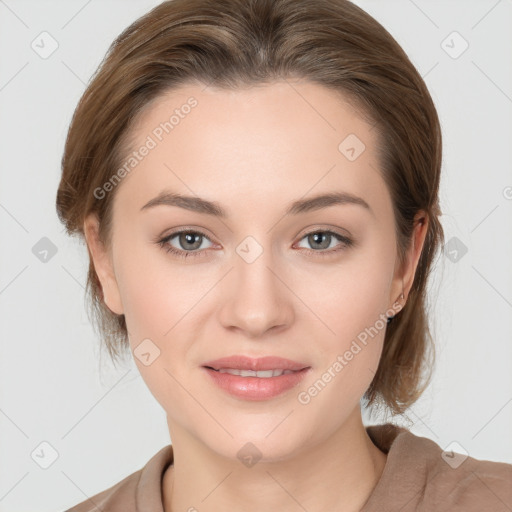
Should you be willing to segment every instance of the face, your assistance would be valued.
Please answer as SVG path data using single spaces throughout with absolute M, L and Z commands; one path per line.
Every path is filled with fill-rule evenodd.
M 392 202 L 378 168 L 376 131 L 336 94 L 316 84 L 276 82 L 267 85 L 232 91 L 190 84 L 173 90 L 151 105 L 134 128 L 133 150 L 150 147 L 115 189 L 112 248 L 107 258 L 94 247 L 94 260 L 109 309 L 126 317 L 134 359 L 150 391 L 166 411 L 173 443 L 183 432 L 218 453 L 233 459 L 242 445 L 251 441 L 266 459 L 285 459 L 327 439 L 346 425 L 377 370 L 385 332 L 385 313 L 392 314 L 398 295 L 411 284 L 423 239 L 404 269 L 398 268 Z M 236 376 L 204 367 L 216 359 L 237 355 L 255 359 L 272 356 L 296 362 L 295 370 L 280 377 Z M 164 192 L 188 196 L 215 204 L 182 200 L 144 206 Z M 312 199 L 328 194 L 339 194 L 343 201 Z M 274 369 L 283 369 L 283 361 L 269 362 Z M 216 364 L 223 368 L 237 366 L 233 362 Z M 175 113 L 171 128 L 164 124 Z

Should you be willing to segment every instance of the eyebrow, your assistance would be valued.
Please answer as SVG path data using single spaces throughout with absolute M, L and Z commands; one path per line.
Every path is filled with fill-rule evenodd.
M 227 211 L 218 203 L 214 201 L 210 201 L 199 197 L 183 195 L 166 190 L 163 190 L 160 194 L 145 204 L 141 209 L 141 211 L 163 205 L 180 207 L 192 211 L 225 219 L 228 217 Z M 361 206 L 373 215 L 375 215 L 368 203 L 362 198 L 346 192 L 333 192 L 314 196 L 310 198 L 297 200 L 291 203 L 285 213 L 287 215 L 296 215 L 329 207 L 335 205 L 342 205 L 349 204 Z

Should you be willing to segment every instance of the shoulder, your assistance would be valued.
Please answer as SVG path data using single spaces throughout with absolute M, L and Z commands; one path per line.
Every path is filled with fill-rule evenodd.
M 138 470 L 111 487 L 85 500 L 66 510 L 65 512 L 96 512 L 99 510 L 112 512 L 123 511 L 127 512 L 136 510 L 136 504 L 135 500 L 136 490 L 141 476 L 142 470 Z
M 456 453 L 452 450 L 444 451 L 436 444 L 432 442 L 435 446 L 431 448 L 437 455 L 437 462 L 429 468 L 427 491 L 432 498 L 436 497 L 440 504 L 450 505 L 446 510 L 454 510 L 475 511 L 501 511 L 512 510 L 512 465 L 504 463 L 476 459 L 465 454 Z
M 370 427 L 367 430 L 374 443 L 389 454 L 384 471 L 376 488 L 377 494 L 382 494 L 387 487 L 386 494 L 392 488 L 397 493 L 401 493 L 403 503 L 394 497 L 393 506 L 404 506 L 402 512 L 410 510 L 462 511 L 468 512 L 485 510 L 491 512 L 512 511 L 512 464 L 477 459 L 456 451 L 445 451 L 435 442 L 427 438 L 418 436 L 401 427 L 388 424 Z
M 144 467 L 126 477 L 114 485 L 94 495 L 66 510 L 65 512 L 96 512 L 100 510 L 104 512 L 135 512 L 139 510 L 151 509 L 156 510 L 161 501 L 161 480 L 166 468 L 173 462 L 173 452 L 172 445 L 167 445 L 159 451 L 148 461 Z

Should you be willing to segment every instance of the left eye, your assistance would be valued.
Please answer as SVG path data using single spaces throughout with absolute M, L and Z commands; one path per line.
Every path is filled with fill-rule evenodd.
M 175 232 L 158 241 L 158 244 L 168 252 L 180 257 L 199 256 L 205 255 L 206 250 L 200 250 L 202 243 L 202 239 L 209 240 L 208 236 L 200 231 L 184 230 Z M 324 256 L 332 254 L 349 247 L 353 245 L 353 240 L 335 232 L 318 230 L 304 235 L 301 240 L 307 239 L 308 243 L 317 249 L 306 249 L 307 253 Z M 334 238 L 340 242 L 340 248 L 334 249 L 329 249 Z M 170 243 L 174 238 L 178 238 L 179 246 L 182 248 L 177 248 Z
M 328 249 L 331 244 L 329 243 L 335 239 L 341 242 L 346 247 L 352 246 L 352 240 L 346 237 L 334 232 L 330 231 L 316 231 L 305 235 L 302 239 L 307 239 L 308 243 L 314 246 L 316 245 L 320 245 L 319 249 Z M 329 252 L 336 252 L 330 250 Z M 317 250 L 312 252 L 318 252 Z

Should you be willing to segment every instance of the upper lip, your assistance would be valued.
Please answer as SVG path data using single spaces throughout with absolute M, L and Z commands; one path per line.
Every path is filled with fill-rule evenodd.
M 230 369 L 250 370 L 255 371 L 279 369 L 297 371 L 309 367 L 308 365 L 288 359 L 274 356 L 268 356 L 260 358 L 253 358 L 241 355 L 235 355 L 231 356 L 209 361 L 203 364 L 203 366 L 212 368 L 216 370 L 223 368 Z

